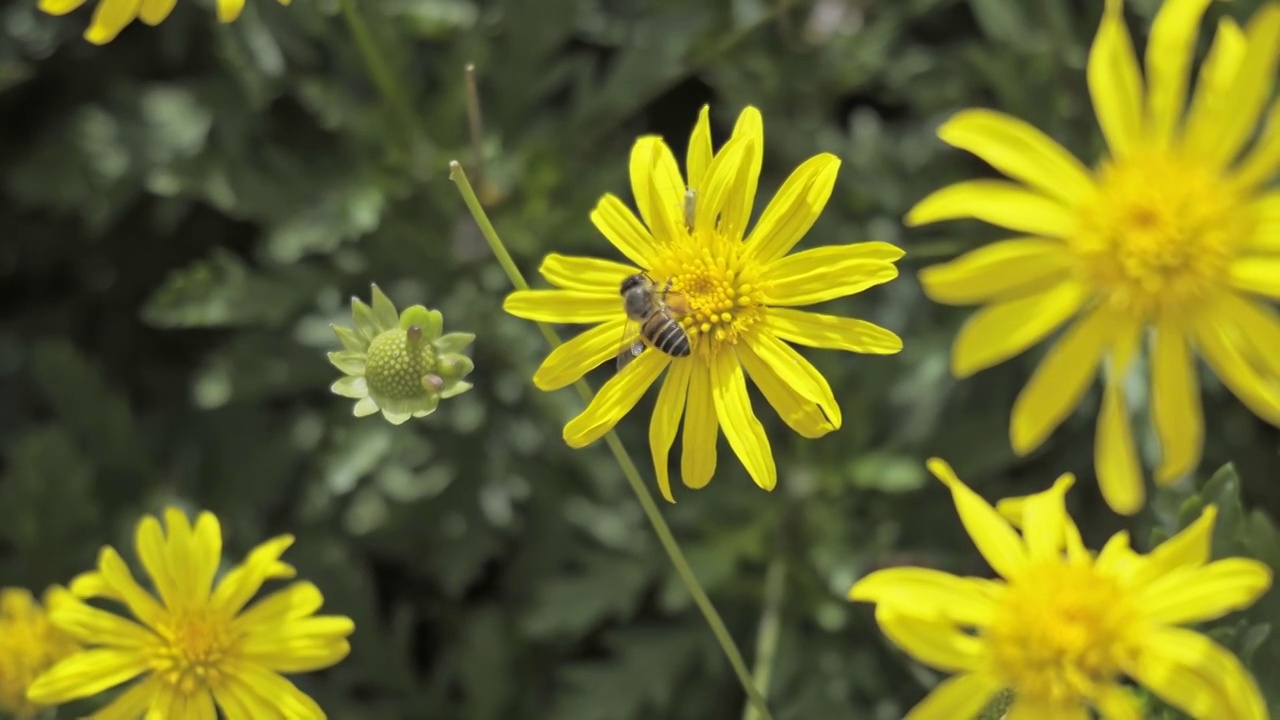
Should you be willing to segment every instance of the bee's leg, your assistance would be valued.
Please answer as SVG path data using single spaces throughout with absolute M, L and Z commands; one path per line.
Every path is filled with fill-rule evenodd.
M 673 286 L 673 279 L 669 278 L 666 283 L 662 292 L 662 298 L 665 303 L 667 294 L 670 292 Z

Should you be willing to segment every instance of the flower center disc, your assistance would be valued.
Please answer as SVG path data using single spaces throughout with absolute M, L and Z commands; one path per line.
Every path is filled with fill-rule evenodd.
M 760 269 L 757 263 L 742 256 L 743 243 L 708 232 L 695 232 L 689 236 L 676 239 L 668 245 L 651 272 L 660 289 L 665 286 L 667 277 L 672 283 L 668 304 L 688 334 L 694 350 L 705 358 L 711 357 L 725 344 L 735 344 L 745 337 L 764 316 L 764 290 L 759 280 Z
M 1122 661 L 1130 651 L 1128 632 L 1134 615 L 1123 592 L 1112 579 L 1095 573 L 1091 567 L 1075 567 L 1054 563 L 1035 568 L 1011 582 L 996 622 L 988 629 L 987 640 L 994 672 L 1010 686 L 1017 687 L 1020 693 L 1043 702 L 1060 705 L 1091 696 L 1096 686 L 1115 681 L 1121 674 Z
M 421 330 L 416 339 L 411 339 L 411 331 L 397 329 L 383 332 L 372 340 L 367 352 L 365 377 L 372 395 L 393 400 L 408 400 L 421 396 L 424 392 L 421 378 L 434 371 L 435 355 L 430 344 L 421 338 Z
M 1225 281 L 1229 263 L 1239 240 L 1249 237 L 1252 222 L 1243 209 L 1243 204 L 1218 172 L 1162 154 L 1135 157 L 1104 165 L 1099 172 L 1100 193 L 1081 210 L 1081 229 L 1074 241 L 1087 275 L 1095 285 L 1101 298 L 1115 309 L 1147 321 L 1166 313 L 1180 314 L 1195 307 L 1208 292 Z
M 170 627 L 161 629 L 168 642 L 156 651 L 155 663 L 158 676 L 187 695 L 202 687 L 207 687 L 220 675 L 220 665 L 226 660 L 231 641 L 226 624 L 217 622 L 203 615 L 195 615 L 177 619 Z

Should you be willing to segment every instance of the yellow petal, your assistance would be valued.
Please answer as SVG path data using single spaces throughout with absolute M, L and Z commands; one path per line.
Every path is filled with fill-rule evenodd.
M 954 184 L 933 192 L 914 206 L 905 217 L 905 225 L 912 227 L 946 220 L 974 218 L 1007 229 L 1050 238 L 1067 238 L 1075 234 L 1078 223 L 1075 215 L 1069 208 L 1058 201 L 1017 184 L 1001 180 L 970 180 Z
M 825 378 L 812 364 L 789 345 L 765 330 L 756 334 L 750 344 L 751 351 L 770 366 L 783 381 L 811 403 L 815 404 L 836 430 L 842 425 L 842 414 L 831 388 Z
M 951 622 L 924 619 L 901 613 L 893 605 L 879 604 L 876 609 L 876 619 L 882 631 L 893 643 L 920 662 L 946 672 L 962 672 L 976 670 L 981 663 L 983 655 L 983 640 L 962 630 Z
M 963 578 L 934 569 L 910 567 L 894 567 L 873 572 L 857 582 L 850 590 L 848 596 L 850 600 L 882 604 L 922 619 L 945 621 L 955 624 L 980 628 L 988 626 L 996 616 L 999 609 L 998 600 L 1005 587 L 998 582 L 976 578 Z
M 711 392 L 717 419 L 730 446 L 756 484 L 763 489 L 771 490 L 776 486 L 777 474 L 768 438 L 763 427 L 753 412 L 747 391 L 744 371 L 734 352 L 722 350 L 711 359 Z
M 1136 585 L 1145 585 L 1179 569 L 1193 569 L 1204 565 L 1210 559 L 1212 536 L 1217 514 L 1216 506 L 1208 505 L 1197 519 L 1181 531 L 1158 546 L 1149 554 L 1142 559 L 1142 565 L 1133 579 Z
M 333 666 L 347 657 L 350 652 L 350 643 L 345 640 L 326 642 L 295 642 L 281 646 L 273 651 L 260 651 L 247 649 L 243 652 L 245 658 L 271 671 L 290 674 L 297 673 L 312 672 Z
M 129 680 L 150 669 L 146 655 L 138 651 L 112 648 L 83 650 L 59 662 L 35 680 L 28 690 L 28 697 L 32 702 L 42 705 L 57 705 L 81 698 L 90 697 Z
M 243 662 L 236 664 L 228 674 L 244 685 L 252 692 L 262 698 L 269 698 L 271 702 L 282 715 L 289 720 L 322 720 L 327 716 L 315 701 L 297 688 L 293 683 L 278 674 L 259 667 L 252 663 Z
M 1216 131 L 1207 153 L 1200 156 L 1223 168 L 1233 162 L 1245 144 L 1254 133 L 1262 113 L 1272 93 L 1280 57 L 1280 5 L 1265 4 L 1254 14 L 1246 30 L 1246 49 L 1233 80 L 1222 99 Z
M 1141 654 L 1124 670 L 1131 676 L 1166 702 L 1192 717 L 1203 718 L 1230 718 L 1234 720 L 1265 720 L 1268 716 L 1261 694 L 1252 677 L 1235 656 L 1199 633 L 1181 628 L 1161 628 L 1146 632 Z
M 1065 495 L 1074 483 L 1074 476 L 1068 474 L 1060 477 L 1048 491 L 1031 496 L 1025 506 L 1023 533 L 1030 558 L 1034 561 L 1049 561 L 1057 559 L 1061 554 L 1067 534 L 1067 526 L 1071 521 L 1066 510 Z
M 642 354 L 605 383 L 585 410 L 566 424 L 563 430 L 564 441 L 571 447 L 581 448 L 597 440 L 608 432 L 629 412 L 668 365 L 672 358 L 664 353 L 649 351 Z
M 951 369 L 954 377 L 963 378 L 1016 356 L 1045 338 L 1073 316 L 1088 297 L 1087 288 L 1075 282 L 1065 282 L 1037 295 L 1004 302 L 984 307 L 968 319 L 959 332 L 952 349 Z
M 879 276 L 885 274 L 884 270 L 903 255 L 903 251 L 895 246 L 881 242 L 868 242 L 839 246 L 827 246 L 788 255 L 767 266 L 763 276 L 773 285 L 767 289 L 767 304 L 802 304 L 790 301 L 793 293 L 821 294 L 817 287 L 822 284 L 832 285 L 836 289 L 826 299 L 851 295 L 875 284 L 867 276 Z M 788 288 L 784 292 L 777 287 Z
M 629 208 L 617 197 L 611 194 L 606 194 L 600 200 L 589 216 L 593 224 L 629 261 L 642 268 L 647 268 L 652 260 L 657 254 L 657 244 L 650 232 L 635 216 Z
M 1162 320 L 1157 327 L 1151 364 L 1152 370 L 1151 412 L 1155 429 L 1160 439 L 1161 461 L 1154 478 L 1158 484 L 1168 484 L 1194 470 L 1199 463 L 1203 447 L 1204 429 L 1198 379 L 1194 360 L 1187 339 L 1174 320 Z
M 709 105 L 704 105 L 700 111 L 689 141 L 686 158 L 686 169 L 688 177 L 688 187 L 697 191 L 701 186 L 705 173 L 711 162 L 713 155 L 712 142 L 709 119 Z
M 1070 206 L 1077 206 L 1095 192 L 1093 181 L 1084 165 L 1055 141 L 1028 123 L 1003 113 L 982 109 L 968 109 L 957 113 L 938 130 L 939 137 L 948 144 L 971 152 L 1008 177 L 1022 182 Z
M 1112 510 L 1123 515 L 1132 515 L 1140 509 L 1145 499 L 1142 470 L 1133 438 L 1129 415 L 1125 402 L 1120 378 L 1109 378 L 1104 386 L 1104 394 L 1095 443 L 1095 461 L 1099 484 L 1103 495 Z
M 1123 0 L 1106 0 L 1104 14 L 1089 53 L 1087 72 L 1087 80 L 1096 116 L 1112 156 L 1119 158 L 1127 156 L 1138 142 L 1142 131 L 1142 109 L 1143 85 L 1132 41 L 1123 20 Z
M 1280 102 L 1273 102 L 1262 132 L 1256 143 L 1232 174 L 1231 182 L 1243 195 L 1252 192 L 1275 176 L 1280 169 Z
M 1144 714 L 1144 707 L 1135 694 L 1128 687 L 1114 684 L 1109 684 L 1096 688 L 1089 698 L 1103 720 L 1143 720 Z
M 1233 262 L 1230 269 L 1231 285 L 1238 290 L 1263 296 L 1269 299 L 1280 300 L 1280 257 L 1270 256 L 1252 256 L 1238 259 Z
M 1271 192 L 1260 196 L 1251 205 L 1249 209 L 1255 214 L 1256 219 L 1255 236 L 1249 240 L 1249 248 L 1263 252 L 1280 252 L 1280 192 Z
M 581 333 L 553 350 L 535 372 L 533 379 L 535 386 L 544 391 L 553 391 L 572 384 L 605 361 L 616 358 L 625 341 L 630 337 L 626 332 L 627 322 L 626 317 L 618 317 Z
M 902 350 L 902 341 L 896 334 L 867 321 L 795 310 L 788 308 L 770 308 L 766 317 L 766 327 L 782 340 L 806 346 L 847 351 L 868 354 L 894 354 Z
M 1058 527 L 1057 533 L 1060 537 L 1057 547 L 1065 546 L 1068 562 L 1087 562 L 1091 557 L 1090 552 L 1085 548 L 1078 528 L 1065 510 L 1065 492 L 1074 485 L 1075 477 L 1072 473 L 1063 473 L 1049 490 L 1027 496 L 1007 497 L 998 501 L 995 507 L 998 513 L 1027 536 L 1033 523 L 1040 521 L 1031 515 L 1038 516 L 1042 511 L 1037 507 L 1047 499 L 1051 508 L 1061 507 L 1061 519 L 1053 521 Z
M 1010 430 L 1011 445 L 1016 453 L 1024 455 L 1034 450 L 1069 416 L 1092 385 L 1105 349 L 1113 336 L 1115 321 L 1111 314 L 1102 309 L 1093 309 L 1068 329 L 1046 354 L 1015 401 L 1011 415 Z
M 983 499 L 964 484 L 945 461 L 935 457 L 927 461 L 927 468 L 949 488 L 962 523 L 979 551 L 993 569 L 1003 577 L 1008 578 L 1015 576 L 1026 566 L 1028 560 L 1026 548 L 1016 531 Z
M 318 611 L 323 602 L 323 597 L 317 586 L 310 582 L 301 581 L 279 590 L 256 602 L 233 620 L 233 628 L 239 634 L 248 635 L 257 632 L 274 631 L 287 621 L 308 616 Z
M 1222 312 L 1206 313 L 1199 314 L 1194 320 L 1193 331 L 1197 348 L 1216 374 L 1238 399 L 1259 417 L 1274 425 L 1280 425 L 1280 385 L 1275 377 L 1267 377 L 1251 361 L 1252 348 L 1247 345 L 1249 338 L 1240 331 L 1235 318 Z M 1229 303 L 1237 311 L 1249 304 L 1242 302 Z
M 144 569 L 152 581 L 161 599 L 166 606 L 173 607 L 179 596 L 178 582 L 170 567 L 163 530 L 158 519 L 153 516 L 147 515 L 140 520 L 135 529 L 135 547 Z
M 160 682 L 154 674 L 133 685 L 125 692 L 114 699 L 109 705 L 89 716 L 89 720 L 136 720 L 144 714 L 150 706 L 152 699 L 158 692 Z
M 746 371 L 767 401 L 791 429 L 806 438 L 819 438 L 838 428 L 824 413 L 815 400 L 808 396 L 818 396 L 823 392 L 812 386 L 812 380 L 796 365 L 777 363 L 782 357 L 776 353 L 761 349 L 769 355 L 767 360 L 758 355 L 748 343 L 738 345 L 738 357 Z M 772 337 L 773 343 L 785 347 L 783 343 Z M 797 381 L 803 385 L 797 386 L 791 382 Z M 768 335 L 766 330 L 758 335 Z
M 90 25 L 83 35 L 86 40 L 96 45 L 102 45 L 111 41 L 127 26 L 137 17 L 141 4 L 141 0 L 99 0 L 94 12 Z
M 143 647 L 157 639 L 154 634 L 137 624 L 110 612 L 88 605 L 65 590 L 57 589 L 50 592 L 49 605 L 49 618 L 54 625 L 78 640 L 87 643 L 126 649 Z
M 217 0 L 217 15 L 219 22 L 226 23 L 232 22 L 238 18 L 242 10 L 246 0 Z
M 279 562 L 279 558 L 294 542 L 293 535 L 282 535 L 271 539 L 255 547 L 242 564 L 234 568 L 221 578 L 210 600 L 210 606 L 229 616 L 235 616 L 258 591 L 266 580 L 292 576 L 292 568 Z
M 58 16 L 67 14 L 77 9 L 84 4 L 85 0 L 39 0 L 38 6 L 41 11 L 53 15 Z
M 683 431 L 681 465 L 682 482 L 689 488 L 698 489 L 706 486 L 714 474 L 717 462 L 717 443 L 719 427 L 712 395 L 710 367 L 700 360 L 692 361 Z
M 663 497 L 669 502 L 675 502 L 670 485 L 668 462 L 671 447 L 677 434 L 687 398 L 690 376 L 696 360 L 677 360 L 672 363 L 669 373 L 660 390 L 651 419 L 649 430 L 649 439 L 657 482 Z
M 735 185 L 735 189 L 726 200 L 721 220 L 720 231 L 724 236 L 737 239 L 743 237 L 751 214 L 763 160 L 764 138 L 762 117 L 757 108 L 748 105 L 740 113 L 736 121 L 729 144 L 736 141 L 742 144 L 744 151 L 742 170 Z
M 840 164 L 839 158 L 825 153 L 810 158 L 800 165 L 786 180 L 765 209 L 747 239 L 745 253 L 762 263 L 769 263 L 786 255 L 810 229 L 817 220 L 829 199 L 835 183 Z
M 954 305 L 968 305 L 1011 300 L 1040 293 L 1046 287 L 1058 284 L 1069 276 L 1074 263 L 1073 257 L 1062 241 L 1045 238 L 1016 238 L 994 242 L 971 251 L 949 262 L 931 266 L 920 271 L 919 278 L 928 297 L 936 302 Z
M 899 276 L 895 264 L 874 260 L 837 261 L 824 265 L 817 262 L 818 258 L 808 258 L 814 263 L 806 270 L 796 267 L 796 273 L 782 279 L 774 279 L 767 288 L 766 303 L 773 306 L 805 306 L 859 293 L 869 288 L 889 282 Z M 791 257 L 798 257 L 809 253 L 800 253 Z
M 1220 19 L 1213 42 L 1200 70 L 1191 104 L 1187 113 L 1182 144 L 1189 157 L 1208 157 L 1217 141 L 1217 134 L 1224 110 L 1233 103 L 1229 94 L 1247 50 L 1247 42 L 1244 32 L 1235 21 L 1228 17 Z
M 985 674 L 972 673 L 955 676 L 945 680 L 935 687 L 925 699 L 918 704 L 905 716 L 904 720 L 957 720 L 961 718 L 973 718 L 1004 688 L 1002 684 Z
M 630 175 L 632 191 L 641 216 L 658 244 L 667 242 L 685 233 L 682 212 L 686 187 L 671 150 L 659 136 L 643 136 L 637 140 L 633 147 L 630 158 Z
M 609 293 L 619 295 L 622 281 L 627 277 L 638 272 L 638 268 L 630 265 L 595 258 L 568 256 L 552 253 L 545 257 L 539 270 L 543 277 L 553 285 L 561 288 L 593 292 L 601 294 Z
M 176 4 L 177 0 L 143 0 L 139 14 L 140 19 L 146 24 L 154 26 L 162 22 L 169 16 Z
M 99 571 L 108 584 L 117 592 L 127 605 L 134 616 L 149 626 L 154 628 L 164 620 L 165 612 L 152 596 L 136 582 L 122 558 L 113 548 L 106 546 L 100 551 L 98 565 Z
M 724 216 L 734 198 L 739 197 L 745 192 L 746 176 L 750 166 L 750 148 L 748 139 L 738 137 L 732 139 L 715 155 L 707 169 L 695 200 L 693 228 L 718 228 L 721 234 L 728 235 Z M 687 222 L 688 217 L 671 222 Z M 682 215 L 688 214 L 683 209 Z
M 1187 91 L 1190 70 L 1201 20 L 1211 0 L 1166 0 L 1153 21 L 1145 52 L 1146 75 L 1149 84 L 1147 99 L 1147 126 L 1150 140 L 1158 147 L 1167 147 L 1173 138 L 1182 117 Z
M 517 290 L 508 295 L 503 303 L 503 309 L 510 314 L 528 320 L 557 323 L 599 323 L 619 318 L 623 313 L 621 299 L 617 289 L 612 292 L 606 292 L 602 288 L 590 290 Z
M 1256 560 L 1243 558 L 1227 558 L 1196 568 L 1186 568 L 1168 574 L 1144 588 L 1141 603 L 1144 621 L 1162 625 L 1184 625 L 1215 620 L 1229 613 L 1251 606 L 1271 585 L 1273 573 L 1268 566 Z

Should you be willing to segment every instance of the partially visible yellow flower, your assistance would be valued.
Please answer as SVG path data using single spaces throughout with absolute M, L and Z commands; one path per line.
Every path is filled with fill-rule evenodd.
M 729 141 L 713 155 L 708 108 L 704 107 L 693 130 L 683 178 L 673 152 L 659 136 L 644 136 L 634 144 L 629 164 L 632 189 L 643 224 L 616 195 L 604 195 L 590 216 L 594 225 L 630 263 L 550 254 L 541 265 L 541 274 L 559 290 L 514 291 L 503 304 L 508 313 L 530 320 L 596 325 L 550 353 L 535 374 L 534 383 L 542 390 L 561 389 L 619 353 L 627 323 L 619 287 L 626 277 L 644 270 L 656 285 L 681 299 L 680 323 L 690 339 L 691 355 L 675 358 L 651 347 L 604 384 L 587 409 L 563 428 L 566 442 L 577 449 L 599 439 L 633 408 L 651 385 L 666 371 L 650 425 L 650 444 L 660 491 L 671 502 L 668 457 L 683 418 L 684 427 L 681 475 L 686 487 L 701 488 L 709 482 L 715 470 L 717 435 L 721 431 L 758 486 L 773 490 L 777 474 L 768 439 L 750 404 L 746 382 L 748 375 L 790 428 L 806 438 L 818 438 L 842 426 L 841 411 L 825 378 L 787 343 L 881 355 L 899 352 L 903 343 L 894 333 L 865 321 L 794 309 L 857 293 L 895 278 L 901 249 L 880 241 L 790 252 L 817 220 L 832 193 L 840 160 L 825 152 L 804 162 L 784 183 L 751 230 L 747 232 L 762 162 L 764 137 L 761 114 L 752 106 L 741 112 Z
M 121 31 L 135 20 L 154 26 L 164 21 L 176 6 L 178 0 L 98 0 L 90 25 L 83 36 L 89 42 L 99 45 L 105 44 L 116 38 Z M 68 14 L 83 5 L 86 0 L 39 0 L 39 9 L 54 16 Z M 228 23 L 238 19 L 246 0 L 217 0 L 217 15 L 220 22 Z M 283 5 L 288 5 L 292 0 L 276 0 Z
M 1244 29 L 1224 18 L 1191 94 L 1187 84 L 1201 19 L 1211 0 L 1167 0 L 1155 19 L 1147 45 L 1145 82 L 1122 18 L 1122 0 L 1109 0 L 1090 54 L 1087 75 L 1096 115 L 1111 153 L 1090 170 L 1047 136 L 1020 120 L 988 110 L 962 110 L 938 131 L 943 141 L 976 154 L 1013 180 L 971 180 L 947 187 L 924 199 L 906 215 L 910 226 L 957 218 L 977 218 L 1017 234 L 920 273 L 926 293 L 935 301 L 957 305 L 986 305 L 964 325 L 953 346 L 952 372 L 962 378 L 1016 356 L 1070 322 L 1014 403 L 1010 431 L 1012 446 L 1020 455 L 1033 451 L 1072 413 L 1104 365 L 1107 369 L 1095 447 L 1096 470 L 1104 496 L 1115 511 L 1132 515 L 1145 501 L 1142 467 L 1133 440 L 1123 387 L 1124 377 L 1147 340 L 1151 373 L 1151 411 L 1162 455 L 1154 480 L 1166 485 L 1196 468 L 1202 455 L 1204 426 L 1195 356 L 1200 355 L 1229 389 L 1263 420 L 1280 426 L 1280 318 L 1267 300 L 1280 299 L 1280 192 L 1266 185 L 1280 167 L 1280 104 L 1272 104 L 1258 139 L 1249 145 L 1271 95 L 1280 58 L 1280 2 L 1264 4 Z
M 244 608 L 267 580 L 293 578 L 297 571 L 279 558 L 294 541 L 290 534 L 274 538 L 251 550 L 244 563 L 228 571 L 214 584 L 222 558 L 222 536 L 218 519 L 209 512 L 200 513 L 193 527 L 181 510 L 167 509 L 164 529 L 154 516 L 145 516 L 136 528 L 136 553 L 159 595 L 155 597 L 136 581 L 122 557 L 110 546 L 101 549 L 97 570 L 76 577 L 68 590 L 56 587 L 49 595 L 49 616 L 54 624 L 91 648 L 66 658 L 36 680 L 27 696 L 34 702 L 48 706 L 95 695 L 141 676 L 134 684 L 91 718 L 98 720 L 136 720 L 144 715 L 169 720 L 211 720 L 217 704 L 227 718 L 286 718 L 320 720 L 327 716 L 314 701 L 281 675 L 319 670 L 341 661 L 349 652 L 347 638 L 355 629 L 349 617 L 315 615 L 324 601 L 319 589 L 311 582 L 296 582 Z M 86 598 L 98 598 L 124 604 L 139 623 L 85 603 Z
M 46 612 L 29 591 L 19 588 L 0 588 L 0 710 L 22 720 L 35 717 L 41 706 L 29 702 L 26 696 L 28 688 L 39 674 L 78 649 L 74 641 L 67 635 L 50 624 Z
M 1253 678 L 1234 655 L 1205 636 L 1179 626 L 1211 620 L 1254 603 L 1269 587 L 1273 576 L 1267 565 L 1251 559 L 1232 558 L 1209 562 L 1216 508 L 1209 506 L 1193 524 L 1144 556 L 1130 549 L 1127 533 L 1116 533 L 1096 555 L 1085 548 L 1077 528 L 1065 509 L 1065 495 L 1075 478 L 1064 474 L 1049 491 L 1001 504 L 999 512 L 965 485 L 945 462 L 934 457 L 927 466 L 949 488 L 964 528 L 999 578 L 960 577 L 932 569 L 904 567 L 875 571 L 852 586 L 849 599 L 876 603 L 876 622 L 893 642 L 921 662 L 953 674 L 907 715 L 908 720 L 954 720 L 973 717 L 1002 689 L 1015 691 L 1009 719 L 1081 720 L 1091 707 L 1105 720 L 1142 720 L 1141 705 L 1124 680 L 1130 678 L 1191 717 L 1239 720 L 1266 720 L 1269 712 Z

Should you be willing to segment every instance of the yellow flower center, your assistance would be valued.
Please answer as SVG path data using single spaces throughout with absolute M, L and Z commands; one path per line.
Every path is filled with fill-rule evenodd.
M 367 351 L 365 376 L 370 392 L 376 399 L 405 400 L 416 398 L 424 394 L 423 377 L 435 371 L 435 353 L 430 343 L 422 339 L 422 330 L 415 325 L 407 330 L 394 329 L 382 333 L 373 339 Z
M 1080 210 L 1081 228 L 1074 242 L 1087 277 L 1093 282 L 1101 300 L 1116 309 L 1146 322 L 1165 314 L 1180 315 L 1196 307 L 1210 291 L 1223 284 L 1237 243 L 1251 235 L 1252 220 L 1244 210 L 1244 204 L 1218 172 L 1167 154 L 1142 155 L 1103 165 L 1098 176 L 1100 192 Z
M 235 647 L 229 623 L 206 612 L 198 612 L 175 617 L 172 623 L 158 629 L 165 642 L 156 648 L 152 658 L 153 668 L 159 678 L 186 694 L 190 694 L 201 688 L 206 688 L 219 679 L 224 664 Z
M 700 229 L 669 242 L 650 273 L 661 290 L 670 279 L 672 292 L 679 295 L 670 299 L 670 304 L 677 314 L 695 352 L 709 359 L 725 344 L 737 344 L 764 318 L 764 292 L 759 264 L 743 255 L 743 241 Z
M 1055 706 L 1073 705 L 1091 696 L 1099 686 L 1118 680 L 1123 662 L 1136 645 L 1129 638 L 1136 615 L 1129 596 L 1113 579 L 1097 574 L 1091 566 L 1072 566 L 1053 561 L 1030 569 L 1011 580 L 995 622 L 985 632 L 993 672 L 1020 695 Z

